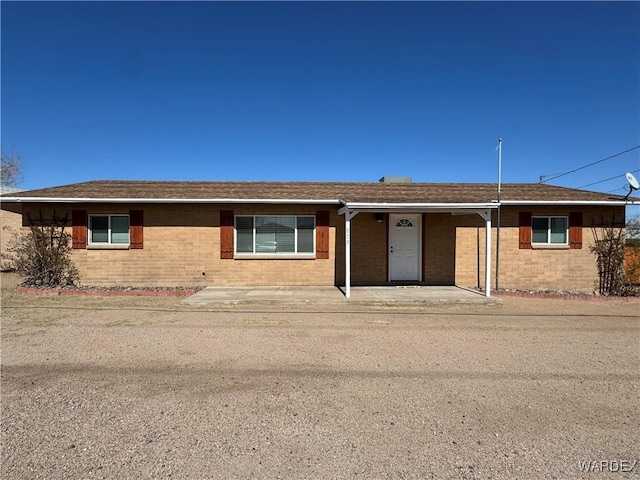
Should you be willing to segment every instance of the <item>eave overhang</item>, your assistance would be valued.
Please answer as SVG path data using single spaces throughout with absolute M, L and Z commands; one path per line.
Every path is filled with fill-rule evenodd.
M 513 206 L 524 206 L 528 205 L 545 206 L 617 206 L 640 205 L 640 201 L 608 200 L 563 200 L 559 201 L 537 200 L 502 200 L 500 205 Z
M 368 212 L 377 213 L 387 213 L 400 211 L 403 212 L 459 212 L 463 211 L 474 212 L 498 208 L 498 203 L 415 203 L 409 203 L 365 202 L 346 202 L 342 201 L 343 206 L 337 212 L 341 215 L 348 211 Z
M 362 211 L 381 212 L 405 211 L 410 212 L 432 212 L 497 209 L 499 205 L 508 206 L 627 206 L 640 205 L 640 200 L 561 200 L 557 201 L 541 200 L 502 200 L 499 204 L 496 200 L 488 203 L 457 203 L 417 202 L 411 203 L 397 202 L 349 202 L 337 199 L 294 199 L 272 198 L 125 198 L 115 197 L 107 198 L 87 197 L 0 197 L 0 203 L 58 203 L 77 204 L 81 203 L 154 204 L 294 204 L 321 205 L 342 205 L 338 212 L 342 214 L 345 209 Z
M 244 204 L 312 204 L 314 205 L 339 204 L 339 201 L 335 199 L 294 199 L 232 198 L 152 198 L 123 198 L 67 197 L 0 197 L 0 202 L 13 203 L 69 203 L 73 204 L 84 203 L 116 203 L 120 204 L 124 203 L 151 204 L 229 204 L 233 203 Z

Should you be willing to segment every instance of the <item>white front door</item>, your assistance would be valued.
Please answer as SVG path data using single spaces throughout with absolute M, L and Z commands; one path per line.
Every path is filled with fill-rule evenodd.
M 389 281 L 421 281 L 421 271 L 420 267 L 421 257 L 421 215 L 393 215 L 389 214 Z

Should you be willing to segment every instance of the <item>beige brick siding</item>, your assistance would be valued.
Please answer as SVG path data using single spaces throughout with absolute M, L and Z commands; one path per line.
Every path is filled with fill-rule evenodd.
M 144 248 L 140 250 L 116 250 L 96 249 L 74 250 L 72 257 L 80 271 L 82 283 L 92 285 L 232 286 L 241 285 L 344 285 L 344 217 L 337 214 L 335 206 L 309 205 L 164 205 L 134 204 L 105 206 L 77 204 L 72 207 L 61 205 L 50 205 L 42 211 L 47 216 L 54 208 L 59 215 L 71 214 L 71 208 L 86 210 L 90 213 L 125 213 L 137 209 L 144 210 Z M 583 249 L 544 249 L 520 250 L 518 240 L 518 207 L 503 207 L 501 224 L 500 288 L 593 291 L 596 275 L 595 259 L 588 249 L 593 242 L 591 223 L 611 220 L 624 221 L 624 208 L 566 207 L 525 208 L 535 215 L 568 215 L 574 211 L 583 211 Z M 313 215 L 318 210 L 330 210 L 330 244 L 329 259 L 220 259 L 220 210 L 233 210 L 235 215 Z M 484 221 L 476 214 L 454 216 L 447 213 L 428 213 L 423 215 L 423 283 L 484 288 Z M 358 213 L 351 222 L 352 284 L 383 284 L 387 281 L 388 261 L 387 253 L 388 215 L 382 223 L 376 222 L 374 213 Z M 496 217 L 494 213 L 492 236 L 492 289 L 495 285 L 495 267 Z M 25 211 L 34 215 L 41 209 L 33 205 L 25 205 Z
M 351 222 L 351 270 L 352 284 L 382 284 L 387 282 L 388 278 L 388 215 L 383 215 L 383 221 L 379 223 L 375 221 L 375 213 L 364 212 L 356 215 Z M 452 220 L 452 216 L 448 214 L 425 214 L 422 219 L 423 237 L 425 244 L 423 251 L 423 284 L 453 285 L 455 279 L 455 258 L 453 254 L 455 246 L 455 225 Z M 340 216 L 337 228 L 337 234 L 339 242 L 337 246 L 337 284 L 344 284 L 344 219 Z
M 503 207 L 501 214 L 499 287 L 510 289 L 529 289 L 570 290 L 586 292 L 593 291 L 597 275 L 595 258 L 588 248 L 594 243 L 591 225 L 624 221 L 624 208 L 582 207 L 532 207 L 523 209 L 531 212 L 535 216 L 568 216 L 570 212 L 579 211 L 583 213 L 583 249 L 535 247 L 531 250 L 519 249 L 518 207 Z M 452 215 L 448 213 L 425 213 L 423 217 L 423 283 L 429 285 L 457 285 L 475 288 L 484 288 L 485 246 L 485 222 L 478 214 Z M 358 213 L 351 222 L 352 238 L 352 284 L 384 284 L 387 280 L 387 215 L 383 223 L 376 223 L 374 213 Z M 336 265 L 336 284 L 344 284 L 344 220 L 339 216 L 336 231 L 338 239 Z M 495 288 L 496 246 L 497 232 L 496 225 L 497 215 L 494 211 L 492 222 L 492 255 L 491 288 Z
M 317 210 L 331 210 L 329 238 L 330 245 L 329 252 L 329 259 L 311 259 L 307 260 L 289 259 L 245 259 L 219 260 L 219 232 L 217 228 L 213 237 L 213 242 L 216 253 L 216 260 L 213 273 L 217 284 L 224 285 L 334 285 L 335 241 L 335 227 L 336 217 L 335 207 L 314 206 L 262 205 L 236 205 L 223 208 L 233 210 L 235 215 L 314 215 Z M 216 222 L 219 222 L 219 213 L 216 213 Z
M 583 236 L 582 249 L 532 247 L 530 250 L 519 248 L 518 212 L 522 209 L 514 207 L 503 207 L 501 215 L 499 272 L 499 289 L 542 289 L 593 292 L 597 276 L 595 257 L 588 247 L 594 243 L 592 226 L 605 224 L 624 222 L 624 207 L 615 208 L 589 207 L 529 207 L 523 210 L 532 212 L 533 216 L 568 216 L 570 212 L 579 211 L 583 212 Z M 485 244 L 484 221 L 477 216 L 476 226 L 468 226 L 460 224 L 456 227 L 456 285 L 484 288 Z M 491 288 L 495 288 L 496 236 L 496 227 L 492 231 L 492 272 Z M 497 218 L 494 213 L 491 225 L 495 226 Z
M 13 267 L 8 257 L 8 250 L 14 238 L 18 235 L 22 228 L 22 222 L 21 205 L 11 205 L 5 204 L 0 212 L 0 267 L 3 269 L 9 269 Z
M 374 213 L 363 212 L 356 215 L 351 221 L 351 279 L 353 285 L 379 284 L 387 281 L 387 222 L 385 217 L 381 223 L 376 222 Z M 345 272 L 344 254 L 345 250 L 344 233 L 344 216 L 338 216 L 336 232 L 337 237 L 336 252 L 336 284 L 344 284 Z
M 456 221 L 459 221 L 460 217 L 455 217 L 450 214 L 437 213 L 423 215 L 423 238 L 425 239 L 423 269 L 423 277 L 424 283 L 431 285 L 451 285 L 455 284 L 455 271 Z
M 91 285 L 129 285 L 133 286 L 150 285 L 162 286 L 257 285 L 334 285 L 335 237 L 335 228 L 330 228 L 330 258 L 326 260 L 253 260 L 220 260 L 219 210 L 233 210 L 235 214 L 313 215 L 318 210 L 332 210 L 325 206 L 175 205 L 142 205 L 132 204 L 107 206 L 77 204 L 72 209 L 82 209 L 92 213 L 126 214 L 130 210 L 139 209 L 144 211 L 144 248 L 140 250 L 81 249 L 73 251 L 72 258 L 80 270 L 82 284 Z M 59 214 L 69 208 L 61 205 L 53 205 L 48 210 L 55 208 Z M 26 207 L 27 211 L 38 211 L 33 207 Z M 335 210 L 330 223 L 335 224 Z

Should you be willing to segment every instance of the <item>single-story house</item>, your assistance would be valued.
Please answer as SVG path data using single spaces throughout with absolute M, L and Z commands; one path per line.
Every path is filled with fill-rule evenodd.
M 452 285 L 483 289 L 488 296 L 492 288 L 593 291 L 597 276 L 596 261 L 588 246 L 594 242 L 593 227 L 604 225 L 624 226 L 626 205 L 640 201 L 614 195 L 541 184 L 502 184 L 499 199 L 496 183 L 411 183 L 409 178 L 384 178 L 378 182 L 354 183 L 320 182 L 98 181 L 94 181 L 3 195 L 2 210 L 22 206 L 22 225 L 55 215 L 68 219 L 73 245 L 72 259 L 80 271 L 82 283 L 90 285 L 173 286 L 343 285 L 348 297 L 351 285 L 391 285 L 395 284 Z

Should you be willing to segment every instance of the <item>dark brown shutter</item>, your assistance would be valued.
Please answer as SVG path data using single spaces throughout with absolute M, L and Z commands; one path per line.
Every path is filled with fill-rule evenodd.
M 143 227 L 144 223 L 143 218 L 143 210 L 132 210 L 129 212 L 130 220 L 130 249 L 143 249 Z
M 220 259 L 234 259 L 234 215 L 232 210 L 220 210 Z
M 87 245 L 87 210 L 72 210 L 72 249 L 86 249 Z
M 532 227 L 531 223 L 532 219 L 532 212 L 519 212 L 519 249 L 531 249 L 532 235 Z
M 581 212 L 571 212 L 569 216 L 569 243 L 570 249 L 582 249 L 582 237 L 583 217 Z
M 329 259 L 329 235 L 330 213 L 329 211 L 316 211 L 316 259 Z

